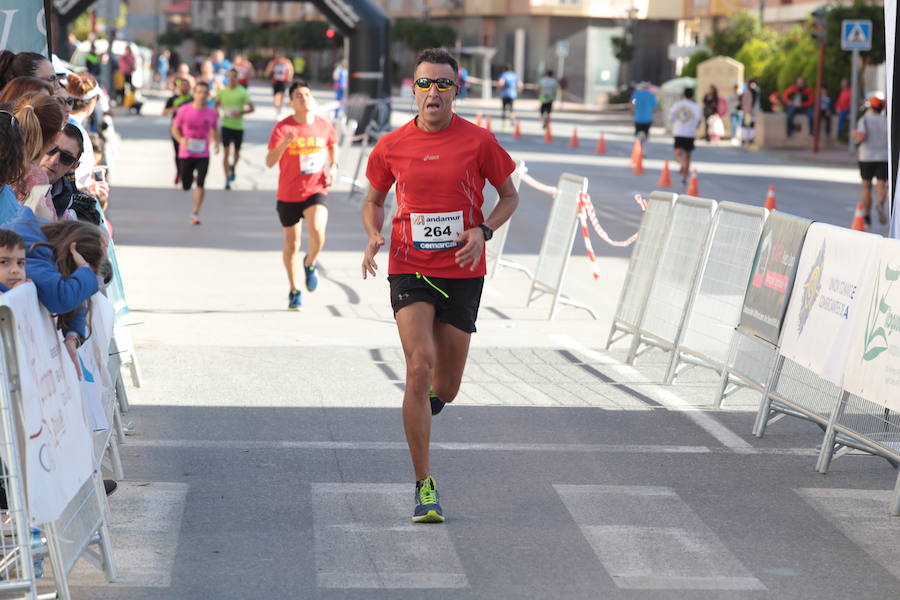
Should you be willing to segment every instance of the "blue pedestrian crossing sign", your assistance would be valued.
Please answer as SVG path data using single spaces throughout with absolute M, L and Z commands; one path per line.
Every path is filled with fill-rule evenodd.
M 871 50 L 872 42 L 872 22 L 869 20 L 843 20 L 841 31 L 841 46 L 842 50 L 854 50 L 867 51 Z

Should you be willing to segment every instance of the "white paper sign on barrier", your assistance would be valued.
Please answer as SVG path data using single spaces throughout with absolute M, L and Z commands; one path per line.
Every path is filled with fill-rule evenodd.
M 857 321 L 851 340 L 843 385 L 845 390 L 894 411 L 900 412 L 900 240 L 885 239 L 880 242 L 872 279 L 867 292 L 863 294 L 861 307 L 865 311 Z
M 788 305 L 781 333 L 780 352 L 783 356 L 812 371 L 824 379 L 838 386 L 842 385 L 850 340 L 857 322 L 867 308 L 863 291 L 868 287 L 881 236 L 854 231 L 821 223 L 813 223 L 808 229 L 799 261 L 796 279 Z
M 106 414 L 106 407 L 109 395 L 114 393 L 114 382 L 108 368 L 110 343 L 116 315 L 112 302 L 98 292 L 91 300 L 90 323 L 90 335 L 78 350 L 83 370 L 83 375 L 80 387 L 90 427 L 94 431 L 109 429 L 110 424 Z
M 26 488 L 32 523 L 38 525 L 56 520 L 93 472 L 92 442 L 83 408 L 77 373 L 51 317 L 39 304 L 34 284 L 27 283 L 2 295 L 2 302 L 12 310 L 14 316 L 23 408 L 26 473 Z

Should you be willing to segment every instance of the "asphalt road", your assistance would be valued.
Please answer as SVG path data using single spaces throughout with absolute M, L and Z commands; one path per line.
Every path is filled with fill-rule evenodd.
M 667 357 L 654 350 L 638 361 L 638 370 L 622 369 L 623 348 L 602 352 L 630 249 L 612 249 L 595 240 L 604 277 L 594 282 L 578 240 L 564 286 L 568 292 L 594 306 L 600 318 L 570 308 L 547 322 L 548 300 L 525 306 L 529 283 L 522 273 L 505 268 L 488 284 L 460 399 L 434 420 L 433 466 L 448 519 L 443 526 L 411 526 L 413 483 L 399 415 L 404 368 L 383 278 L 361 281 L 359 267 L 364 239 L 357 210 L 340 190 L 332 194 L 321 290 L 304 296 L 304 313 L 288 313 L 273 195 L 277 175 L 261 164 L 273 116 L 264 87 L 252 90 L 260 109 L 251 121 L 235 191 L 224 192 L 221 167 L 213 161 L 202 227 L 188 226 L 189 198 L 175 187 L 167 120 L 153 115 L 161 105 L 150 101 L 143 116 L 118 119 L 124 140 L 113 176 L 112 211 L 144 383 L 129 389 L 135 433 L 122 448 L 127 479 L 111 500 L 114 552 L 121 579 L 110 585 L 91 566 L 79 565 L 73 575 L 75 599 L 415 598 L 809 599 L 900 597 L 900 520 L 887 517 L 887 502 L 896 472 L 882 459 L 852 455 L 836 461 L 827 477 L 813 472 L 820 429 L 788 418 L 772 425 L 762 441 L 749 435 L 758 396 L 743 391 L 721 411 L 710 408 L 719 379 L 697 368 L 673 386 L 659 385 Z M 555 145 L 543 144 L 534 111 L 525 117 L 524 140 L 497 135 L 537 180 L 553 184 L 563 170 L 586 176 L 602 223 L 619 240 L 634 232 L 641 216 L 631 194 L 651 192 L 671 141 L 655 133 L 648 148 L 647 174 L 633 177 L 627 167 L 631 128 L 611 117 L 562 112 L 554 123 Z M 784 158 L 725 147 L 701 147 L 696 154 L 702 196 L 761 205 L 770 182 L 778 187 L 779 209 L 837 224 L 848 224 L 857 192 L 853 167 L 786 162 Z M 507 248 L 510 256 L 533 268 L 548 213 L 549 197 L 524 187 Z M 565 140 L 577 125 L 583 148 L 569 150 Z M 602 130 L 609 154 L 597 158 L 592 150 Z M 458 108 L 466 116 L 480 108 L 475 103 Z M 499 107 L 490 108 L 497 129 Z

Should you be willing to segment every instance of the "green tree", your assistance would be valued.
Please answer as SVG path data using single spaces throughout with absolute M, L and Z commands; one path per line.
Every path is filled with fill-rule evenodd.
M 402 42 L 411 50 L 415 52 L 434 47 L 452 47 L 457 38 L 457 33 L 453 28 L 447 25 L 434 25 L 417 21 L 397 21 L 392 25 L 391 34 L 393 40 Z
M 728 56 L 734 56 L 748 41 L 760 37 L 761 29 L 759 21 L 756 15 L 741 10 L 733 15 L 728 26 L 721 29 L 714 30 L 712 34 L 706 38 L 705 43 L 715 55 Z
M 753 78 L 759 80 L 763 75 L 769 63 L 778 56 L 778 50 L 777 43 L 773 42 L 769 42 L 761 38 L 756 38 L 746 42 L 735 55 L 734 58 L 743 64 L 745 68 L 744 74 L 747 79 Z
M 691 55 L 688 61 L 682 70 L 681 76 L 688 77 L 696 77 L 698 65 L 712 57 L 712 54 L 705 50 L 701 50 Z

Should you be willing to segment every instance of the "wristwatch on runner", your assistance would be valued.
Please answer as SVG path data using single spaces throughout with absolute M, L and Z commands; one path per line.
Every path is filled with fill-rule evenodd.
M 491 228 L 484 224 L 480 224 L 479 226 L 480 228 L 483 232 L 485 241 L 489 241 L 492 237 L 493 233 L 493 231 Z

